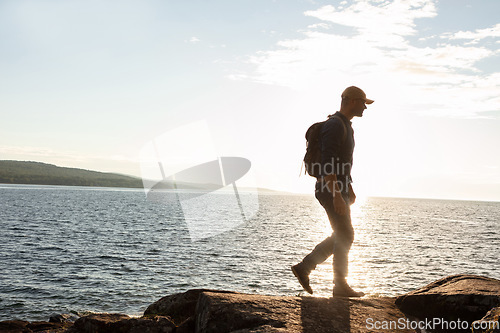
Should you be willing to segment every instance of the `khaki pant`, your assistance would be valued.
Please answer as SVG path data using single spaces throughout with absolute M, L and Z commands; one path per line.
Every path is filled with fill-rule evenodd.
M 342 193 L 344 199 L 348 207 L 348 212 L 344 216 L 337 214 L 334 210 L 333 196 L 331 192 L 321 190 L 321 186 L 317 182 L 315 196 L 326 211 L 333 231 L 332 235 L 326 238 L 314 248 L 312 252 L 303 259 L 306 268 L 310 270 L 315 269 L 316 265 L 322 263 L 326 260 L 333 254 L 334 281 L 343 281 L 347 277 L 348 271 L 348 254 L 354 239 L 354 230 L 352 226 L 350 214 L 348 194 L 347 192 Z

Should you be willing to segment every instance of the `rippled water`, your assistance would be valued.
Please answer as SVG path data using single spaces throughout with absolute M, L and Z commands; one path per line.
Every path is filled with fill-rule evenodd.
M 180 207 L 174 204 L 164 205 L 147 201 L 142 190 L 132 190 L 62 187 L 0 185 L 0 320 L 17 318 L 31 320 L 47 320 L 50 314 L 74 311 L 100 311 L 139 314 L 151 303 L 163 296 L 193 288 L 211 288 L 272 295 L 297 295 L 303 292 L 288 268 L 297 262 L 331 231 L 323 210 L 312 195 L 259 195 L 259 211 L 253 219 L 226 233 L 192 243 Z M 350 257 L 350 284 L 370 295 L 398 295 L 450 274 L 469 273 L 500 278 L 498 255 L 500 244 L 498 225 L 500 218 L 500 203 L 403 199 L 371 198 L 354 204 L 352 213 L 356 234 Z M 329 297 L 332 289 L 332 269 L 330 259 L 311 274 L 311 284 L 317 296 Z

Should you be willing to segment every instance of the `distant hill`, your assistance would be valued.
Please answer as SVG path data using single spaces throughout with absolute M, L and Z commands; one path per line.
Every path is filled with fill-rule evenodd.
M 142 180 L 139 178 L 111 173 L 106 173 L 87 170 L 74 168 L 59 167 L 54 165 L 38 162 L 12 161 L 4 160 L 0 162 L 0 183 L 13 184 L 28 184 L 51 185 L 84 186 L 109 187 L 143 188 Z
M 75 168 L 60 167 L 55 165 L 39 162 L 25 161 L 0 160 L 0 184 L 22 184 L 45 185 L 81 186 L 104 187 L 143 188 L 143 179 L 130 176 L 113 173 L 107 173 Z M 202 184 L 182 182 L 173 182 L 168 179 L 155 184 L 152 190 L 171 190 L 176 189 L 206 191 L 212 191 L 220 189 L 220 185 L 212 184 Z M 261 193 L 287 194 L 289 193 L 262 188 L 256 188 Z M 240 191 L 251 190 L 256 190 L 252 188 L 238 187 Z

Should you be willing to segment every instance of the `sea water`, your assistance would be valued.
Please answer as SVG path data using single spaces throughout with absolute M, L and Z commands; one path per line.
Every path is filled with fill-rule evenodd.
M 300 261 L 314 246 L 331 233 L 331 227 L 322 208 L 312 195 L 258 194 L 259 210 L 253 218 L 222 234 L 192 242 L 181 208 L 174 201 L 162 203 L 147 201 L 143 190 L 100 188 L 15 185 L 0 185 L 0 319 L 47 320 L 51 314 L 74 312 L 119 312 L 139 316 L 149 304 L 164 296 L 194 288 L 208 288 L 269 295 L 305 295 L 289 268 Z M 352 217 L 355 230 L 355 240 L 350 253 L 349 282 L 353 287 L 370 295 L 399 295 L 448 275 L 470 273 L 500 279 L 500 264 L 498 258 L 500 247 L 500 202 L 486 202 L 381 198 L 369 198 L 352 205 Z M 331 257 L 310 275 L 314 296 L 329 297 L 332 292 L 332 261 Z

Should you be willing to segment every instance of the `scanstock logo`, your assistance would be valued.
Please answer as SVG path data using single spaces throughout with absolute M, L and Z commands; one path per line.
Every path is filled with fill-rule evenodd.
M 171 130 L 156 137 L 143 146 L 140 157 L 142 178 L 145 192 L 147 199 L 167 205 L 172 215 L 180 206 L 180 213 L 187 226 L 191 240 L 196 241 L 221 234 L 234 228 L 255 216 L 258 210 L 258 195 L 254 177 L 251 168 L 251 162 L 244 157 L 232 156 L 220 156 L 216 153 L 208 126 L 203 120 Z

